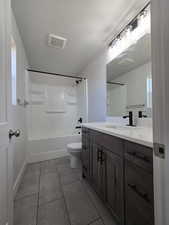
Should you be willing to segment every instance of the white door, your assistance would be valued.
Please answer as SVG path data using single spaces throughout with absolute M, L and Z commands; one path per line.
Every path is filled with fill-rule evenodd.
M 11 11 L 10 0 L 0 0 L 0 225 L 12 225 L 13 197 L 13 178 L 12 174 L 13 168 L 13 158 L 12 139 L 9 139 L 9 133 L 10 125 L 12 124 L 11 117 L 11 79 L 10 66 L 11 68 L 10 57 L 11 34 L 10 19 Z

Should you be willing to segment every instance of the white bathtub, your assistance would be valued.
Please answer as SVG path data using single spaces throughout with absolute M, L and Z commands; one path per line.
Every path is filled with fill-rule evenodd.
M 47 160 L 52 159 L 59 157 L 63 157 L 68 155 L 66 147 L 68 143 L 76 142 L 80 142 L 81 140 L 81 135 L 77 134 L 75 135 L 68 135 L 52 137 L 38 137 L 30 138 L 28 139 L 27 148 L 27 161 L 30 162 L 35 162 Z

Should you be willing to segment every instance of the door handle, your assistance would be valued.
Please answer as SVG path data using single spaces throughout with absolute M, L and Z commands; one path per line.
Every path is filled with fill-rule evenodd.
M 102 151 L 99 149 L 97 149 L 97 161 L 100 162 L 101 162 L 101 157 Z
M 20 136 L 21 131 L 18 129 L 14 131 L 11 129 L 9 131 L 9 138 L 10 140 L 13 136 L 18 137 Z
M 101 154 L 101 161 L 100 161 L 102 165 L 105 160 L 105 154 L 102 149 Z

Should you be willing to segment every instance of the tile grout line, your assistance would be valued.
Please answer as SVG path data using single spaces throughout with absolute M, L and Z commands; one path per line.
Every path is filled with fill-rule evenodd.
M 64 186 L 70 185 L 77 182 L 80 182 L 84 191 L 85 191 L 86 195 L 91 203 L 95 209 L 98 217 L 94 219 L 85 225 L 91 225 L 96 222 L 99 221 L 101 221 L 103 225 L 105 225 L 104 220 L 99 211 L 97 207 L 97 203 L 96 205 L 95 202 L 90 194 L 90 190 L 87 187 L 85 183 L 86 182 L 88 182 L 84 179 L 81 179 L 79 175 L 79 179 L 76 180 L 71 182 L 71 183 L 64 185 L 61 181 L 62 175 L 59 173 L 57 165 L 58 166 L 59 164 L 57 163 L 55 164 L 56 170 L 52 172 L 59 176 L 58 177 L 59 183 L 62 195 L 62 197 L 58 199 L 54 199 L 48 202 L 46 202 L 42 204 L 40 204 L 40 194 L 41 178 L 43 173 L 42 162 L 40 162 L 39 165 L 38 181 L 37 183 L 38 187 L 37 188 L 37 192 L 29 195 L 27 196 L 23 196 L 23 198 L 29 197 L 36 194 L 37 198 L 36 200 L 37 204 L 35 207 L 36 212 L 35 219 L 35 224 L 38 225 L 39 221 L 39 210 L 41 206 L 48 204 L 57 200 L 62 199 L 64 204 L 65 217 L 67 225 L 72 225 L 69 212 L 65 194 L 64 190 Z
M 88 192 L 86 187 L 84 187 L 82 181 L 84 182 L 88 182 L 84 179 L 83 180 L 83 176 L 82 179 L 81 183 L 83 187 L 84 190 L 85 188 L 85 191 L 91 202 L 98 214 L 99 218 L 92 222 L 98 221 L 97 220 L 100 218 L 102 221 L 103 225 L 105 225 L 104 221 L 100 213 L 99 212 L 99 211 L 96 206 L 94 202 L 90 196 Z M 90 225 L 92 223 L 91 221 L 91 223 L 87 224 Z
M 33 193 L 27 194 L 22 196 L 18 198 L 15 198 L 14 201 L 17 201 L 21 200 L 25 198 L 29 198 L 29 197 L 37 195 L 37 192 L 35 192 Z
M 94 220 L 88 223 L 87 225 L 92 225 L 92 223 L 94 223 L 98 221 L 98 220 L 102 220 L 101 217 L 99 217 Z
M 78 179 L 67 184 L 63 184 L 62 186 L 67 186 L 75 183 L 81 181 L 80 177 L 79 179 Z
M 69 212 L 68 210 L 66 201 L 63 189 L 63 185 L 61 183 L 61 178 L 59 173 L 57 169 L 58 176 L 59 178 L 59 182 L 60 184 L 63 197 L 63 200 L 65 205 L 65 209 L 68 219 L 69 225 L 71 225 L 71 222 Z
M 36 215 L 36 225 L 38 225 L 38 221 L 39 207 L 39 202 L 40 190 L 40 186 L 41 172 L 41 162 L 39 166 L 40 166 L 39 180 L 38 183 L 38 192 L 37 203 L 37 207 L 36 212 L 37 210 Z
M 77 182 L 80 182 L 82 186 L 83 189 L 87 195 L 89 199 L 89 200 L 95 209 L 98 215 L 98 217 L 92 221 L 85 225 L 89 225 L 96 221 L 100 219 L 102 221 L 103 225 L 105 225 L 101 216 L 96 207 L 91 198 L 83 184 L 81 179 L 79 179 L 75 181 L 70 183 L 71 184 L 63 185 L 62 184 L 62 188 L 63 186 L 67 186 Z M 65 203 L 66 205 L 65 197 L 63 194 L 64 198 L 63 196 Z M 59 173 L 59 177 L 60 179 L 60 175 Z M 69 213 L 68 214 L 69 216 Z
M 54 199 L 41 203 L 40 205 L 39 203 L 39 207 L 43 206 L 42 207 L 46 205 L 57 201 L 58 200 L 60 200 L 64 198 L 62 197 Z
M 70 224 L 71 224 L 70 217 L 69 218 L 69 213 L 66 202 L 63 190 L 63 186 L 65 186 L 70 185 L 74 183 L 79 182 L 81 183 L 83 189 L 87 195 L 91 203 L 95 209 L 98 215 L 98 217 L 92 221 L 85 225 L 90 225 L 94 222 L 98 221 L 100 219 L 102 221 L 103 225 L 105 225 L 105 224 L 102 217 L 98 211 L 98 210 L 95 205 L 93 201 L 88 193 L 88 192 L 84 186 L 82 182 L 82 179 L 78 179 L 78 180 L 71 182 L 70 184 L 64 185 L 61 184 L 62 189 L 63 197 L 65 203 L 66 209 L 68 216 Z M 58 173 L 60 184 L 61 182 L 61 175 Z

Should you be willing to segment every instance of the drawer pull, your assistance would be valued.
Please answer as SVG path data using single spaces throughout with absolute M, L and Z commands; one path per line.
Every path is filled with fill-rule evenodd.
M 105 160 L 105 155 L 103 151 L 101 151 L 101 162 L 100 160 L 101 164 L 102 165 Z
M 139 190 L 139 188 L 134 184 L 128 184 L 129 187 L 143 199 L 147 202 L 149 203 L 150 201 L 147 193 L 143 191 Z
M 82 149 L 85 150 L 88 148 L 85 146 L 83 146 Z
M 97 150 L 97 161 L 100 162 L 102 161 L 102 150 L 98 149 Z
M 115 166 L 114 171 L 114 184 L 117 185 L 117 170 Z
M 83 168 L 83 170 L 87 171 L 87 169 L 84 165 Z
M 128 152 L 128 154 L 132 156 L 142 160 L 146 162 L 150 162 L 150 160 L 144 155 L 137 152 Z

